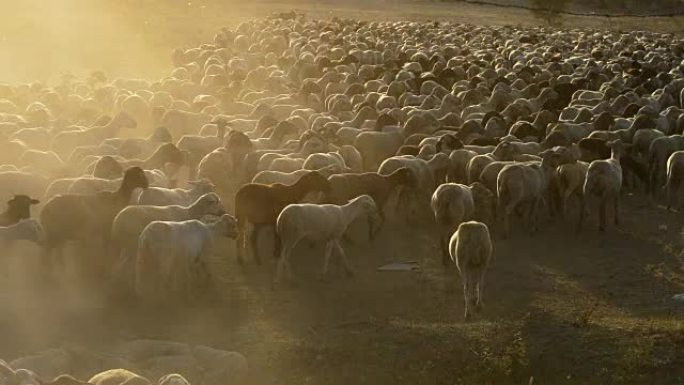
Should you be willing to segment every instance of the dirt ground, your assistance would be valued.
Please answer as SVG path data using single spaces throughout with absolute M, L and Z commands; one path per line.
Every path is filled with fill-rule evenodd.
M 681 321 L 684 307 L 671 300 L 672 295 L 684 291 L 684 219 L 681 213 L 672 213 L 640 196 L 625 196 L 620 227 L 598 235 L 593 216 L 580 236 L 573 233 L 570 220 L 549 222 L 535 238 L 518 231 L 508 240 L 495 239 L 494 260 L 485 285 L 485 311 L 472 322 L 463 323 L 462 291 L 455 271 L 443 270 L 433 229 L 428 225 L 386 227 L 372 244 L 360 238 L 346 249 L 357 275 L 347 280 L 335 268 L 328 280 L 317 280 L 323 250 L 304 244 L 298 247 L 294 267 L 299 286 L 271 289 L 269 284 L 273 261 L 267 257 L 265 266 L 237 266 L 229 241 L 217 267 L 225 271 L 221 299 L 210 306 L 171 309 L 163 312 L 107 306 L 99 295 L 67 277 L 59 288 L 39 289 L 38 250 L 27 244 L 4 258 L 12 266 L 0 282 L 0 357 L 9 359 L 51 347 L 77 345 L 102 349 L 113 341 L 141 338 L 158 338 L 212 346 L 244 353 L 251 365 L 249 384 L 621 384 L 684 384 L 684 325 Z M 67 68 L 79 76 L 93 69 L 105 69 L 110 76 L 161 77 L 169 71 L 169 49 L 179 45 L 193 45 L 210 38 L 216 29 L 251 17 L 294 8 L 316 17 L 338 15 L 368 19 L 450 19 L 463 22 L 530 25 L 538 22 L 527 12 L 469 5 L 396 1 L 302 2 L 166 2 L 167 8 L 142 1 L 135 12 L 122 1 L 113 10 L 103 2 L 62 1 L 57 8 L 31 6 L 32 1 L 18 2 L 0 16 L 0 52 L 9 52 L 11 60 L 0 60 L 0 81 L 51 80 Z M 628 19 L 568 18 L 564 24 L 579 27 L 642 28 L 679 32 L 681 19 L 632 20 Z M 376 267 L 393 260 L 418 260 L 422 267 L 421 272 L 377 272 Z M 87 40 L 75 27 L 90 28 Z M 80 4 L 84 8 L 76 9 L 66 5 Z
M 684 382 L 681 351 L 684 346 L 683 306 L 670 299 L 673 294 L 684 292 L 682 215 L 645 203 L 643 198 L 627 196 L 623 209 L 623 224 L 599 236 L 592 220 L 581 234 L 575 236 L 568 221 L 550 221 L 536 237 L 517 232 L 508 240 L 496 239 L 494 260 L 485 285 L 485 309 L 473 322 L 463 323 L 462 291 L 455 271 L 441 268 L 439 251 L 430 225 L 418 226 L 418 232 L 399 226 L 386 227 L 375 241 L 369 243 L 358 234 L 346 249 L 357 274 L 348 280 L 337 267 L 326 280 L 318 279 L 322 250 L 319 246 L 303 244 L 297 248 L 294 266 L 297 285 L 272 288 L 269 283 L 274 261 L 268 257 L 262 268 L 250 263 L 242 267 L 235 262 L 232 241 L 226 243 L 215 268 L 223 273 L 221 299 L 209 306 L 149 311 L 137 308 L 107 306 L 100 296 L 67 279 L 59 289 L 36 289 L 32 278 L 39 260 L 35 249 L 28 245 L 13 260 L 10 277 L 2 283 L 3 310 L 0 314 L 0 357 L 11 358 L 50 347 L 81 346 L 101 350 L 114 341 L 153 338 L 208 345 L 244 353 L 251 364 L 250 384 L 501 384 L 528 383 L 530 376 L 539 384 L 671 384 Z M 378 272 L 376 267 L 393 260 L 419 260 L 422 270 L 415 272 Z M 264 252 L 269 253 L 268 234 L 263 234 Z

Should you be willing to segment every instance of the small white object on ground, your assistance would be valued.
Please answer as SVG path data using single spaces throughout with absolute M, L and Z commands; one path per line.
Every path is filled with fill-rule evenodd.
M 378 267 L 377 271 L 412 271 L 419 270 L 420 267 L 417 261 L 404 261 L 400 262 L 395 262 Z

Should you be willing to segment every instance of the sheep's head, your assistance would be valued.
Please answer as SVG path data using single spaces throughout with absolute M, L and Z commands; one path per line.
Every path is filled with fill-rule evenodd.
M 330 185 L 327 178 L 322 174 L 317 171 L 312 171 L 299 178 L 301 179 L 296 183 L 304 186 L 307 191 L 318 191 L 323 193 L 328 194 L 330 190 Z
M 215 191 L 215 186 L 209 179 L 204 178 L 194 181 L 190 181 L 186 182 L 200 195 L 203 195 Z
M 115 179 L 120 177 L 123 173 L 123 168 L 119 162 L 111 156 L 104 156 L 99 159 L 95 165 L 92 176 L 105 179 Z
M 127 113 L 122 111 L 117 114 L 110 122 L 110 124 L 112 124 L 116 125 L 120 127 L 131 128 L 137 128 L 137 122 Z
M 163 143 L 169 143 L 173 142 L 173 139 L 171 134 L 167 127 L 163 126 L 156 127 L 152 135 L 152 139 L 158 142 Z
M 454 150 L 463 148 L 464 144 L 455 134 L 445 134 L 441 136 L 436 145 L 436 152 L 443 152 L 447 154 Z
M 227 237 L 233 239 L 237 238 L 238 232 L 238 226 L 237 221 L 235 217 L 229 214 L 224 214 L 220 216 L 208 215 L 202 217 L 202 222 L 212 226 L 213 229 L 216 234 Z
M 136 166 L 129 168 L 125 171 L 122 184 L 128 186 L 131 190 L 135 188 L 145 188 L 149 187 L 149 182 L 142 168 Z
M 165 143 L 160 145 L 152 156 L 152 157 L 160 159 L 163 163 L 167 163 L 184 164 L 186 159 L 185 154 L 172 143 Z
M 195 217 L 200 217 L 205 215 L 209 215 L 220 216 L 225 214 L 225 209 L 222 202 L 220 198 L 216 193 L 211 192 L 203 195 L 195 201 L 191 207 L 191 211 Z
M 496 159 L 503 160 L 511 160 L 514 156 L 519 154 L 520 152 L 518 148 L 509 142 L 500 142 L 496 147 L 492 153 Z
M 403 167 L 396 170 L 387 177 L 394 181 L 395 181 L 395 185 L 402 185 L 411 188 L 415 188 L 417 185 L 417 180 L 414 174 L 408 167 Z
M 30 206 L 40 203 L 40 201 L 36 199 L 31 198 L 26 195 L 16 195 L 7 202 L 7 212 L 11 213 L 18 219 L 24 219 L 30 217 Z

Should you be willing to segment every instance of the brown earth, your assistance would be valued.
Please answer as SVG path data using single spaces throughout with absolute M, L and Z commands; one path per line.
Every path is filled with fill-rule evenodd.
M 322 249 L 300 245 L 294 264 L 300 286 L 269 289 L 271 260 L 263 267 L 235 265 L 232 251 L 221 254 L 228 279 L 223 282 L 222 299 L 210 307 L 156 311 L 106 306 L 96 291 L 86 289 L 74 278 L 63 279 L 60 289 L 40 289 L 37 249 L 27 245 L 3 258 L 11 265 L 9 277 L 0 278 L 0 356 L 8 359 L 52 347 L 76 344 L 100 348 L 115 340 L 142 338 L 157 338 L 204 344 L 244 353 L 251 363 L 251 384 L 522 384 L 534 376 L 536 384 L 671 384 L 684 382 L 682 307 L 670 299 L 673 294 L 684 291 L 684 242 L 682 213 L 670 213 L 639 195 L 625 198 L 622 226 L 599 235 L 592 223 L 577 237 L 568 221 L 549 222 L 535 238 L 517 231 L 510 241 L 495 240 L 495 255 L 485 289 L 486 306 L 483 314 L 467 325 L 462 320 L 462 292 L 455 272 L 442 269 L 432 227 L 385 228 L 379 239 L 370 244 L 360 240 L 346 249 L 358 274 L 348 281 L 336 269 L 327 281 L 316 280 Z M 481 24 L 537 24 L 529 12 L 470 5 L 398 1 L 304 2 L 293 1 L 225 2 L 192 2 L 168 1 L 164 7 L 142 0 L 134 13 L 130 4 L 65 0 L 52 8 L 42 1 L 40 9 L 31 1 L 9 4 L 0 16 L 0 52 L 9 53 L 0 63 L 0 81 L 52 80 L 65 68 L 81 76 L 94 69 L 105 69 L 109 75 L 157 78 L 168 73 L 170 48 L 180 45 L 192 46 L 211 38 L 215 29 L 274 11 L 296 9 L 317 17 L 337 15 L 367 19 L 444 19 Z M 564 25 L 576 27 L 643 28 L 679 33 L 681 18 L 648 20 L 585 18 L 567 18 Z M 423 272 L 398 273 L 378 272 L 374 269 L 389 260 L 420 260 Z M 73 257 L 72 264 L 86 263 Z M 86 35 L 79 28 L 92 28 Z

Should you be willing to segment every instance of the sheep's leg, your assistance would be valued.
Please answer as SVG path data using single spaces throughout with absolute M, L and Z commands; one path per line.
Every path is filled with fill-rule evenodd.
M 277 269 L 274 281 L 275 284 L 282 282 L 282 278 L 283 274 L 286 269 L 288 270 L 289 279 L 292 279 L 291 271 L 288 267 L 289 263 L 289 259 L 294 245 L 287 244 L 282 246 L 282 251 L 280 255 L 280 258 L 277 264 Z
M 480 311 L 484 305 L 482 299 L 482 293 L 484 285 L 484 281 L 485 271 L 483 270 L 479 275 L 477 282 L 476 295 L 477 295 L 476 304 L 476 311 Z
M 470 317 L 469 310 L 469 298 L 468 294 L 469 282 L 469 278 L 467 273 L 462 275 L 463 280 L 463 284 L 464 306 L 464 319 L 466 322 L 469 321 Z
M 576 231 L 578 234 L 581 230 L 584 219 L 586 206 L 586 200 L 584 195 L 580 194 L 579 198 L 580 202 L 579 217 L 577 225 Z
M 560 215 L 562 219 L 565 219 L 567 212 L 568 203 L 572 193 L 572 191 L 568 189 L 563 191 L 562 192 L 562 198 L 561 202 Z
M 333 245 L 340 257 L 344 267 L 346 276 L 351 278 L 354 274 L 354 273 L 350 265 L 345 252 L 343 248 L 341 246 L 338 241 L 333 241 Z
M 246 229 L 243 221 L 238 220 L 238 234 L 236 242 L 236 252 L 237 260 L 240 265 L 244 265 L 243 253 L 246 248 Z
M 606 214 L 607 204 L 605 197 L 602 197 L 600 201 L 599 214 L 599 231 L 605 231 Z
M 537 209 L 539 205 L 539 200 L 536 199 L 529 203 L 527 215 L 528 216 L 527 220 L 529 228 L 530 235 L 534 235 L 537 230 Z
M 253 229 L 251 233 L 251 246 L 254 260 L 257 265 L 261 265 L 261 261 L 259 252 L 258 247 L 259 234 L 262 228 L 262 225 L 257 224 L 253 224 Z
M 442 252 L 442 264 L 446 267 L 451 265 L 451 257 L 449 253 L 448 246 L 449 239 L 447 235 L 441 234 L 440 237 L 440 244 Z
M 513 212 L 513 208 L 512 206 L 508 206 L 504 208 L 503 213 L 503 225 L 504 229 L 503 234 L 504 239 L 508 238 L 510 234 L 510 216 L 511 216 Z
M 320 279 L 322 279 L 326 276 L 327 276 L 329 265 L 333 250 L 334 246 L 334 241 L 330 241 L 326 243 L 325 248 L 324 262 L 322 270 L 320 275 Z
M 281 239 L 278 233 L 277 229 L 274 229 L 274 251 L 273 255 L 274 259 L 278 259 L 281 253 L 282 248 Z
M 619 216 L 620 218 L 619 211 L 619 202 L 620 196 L 618 192 L 614 198 L 613 202 L 614 208 L 614 222 L 616 226 L 619 226 L 620 222 Z

